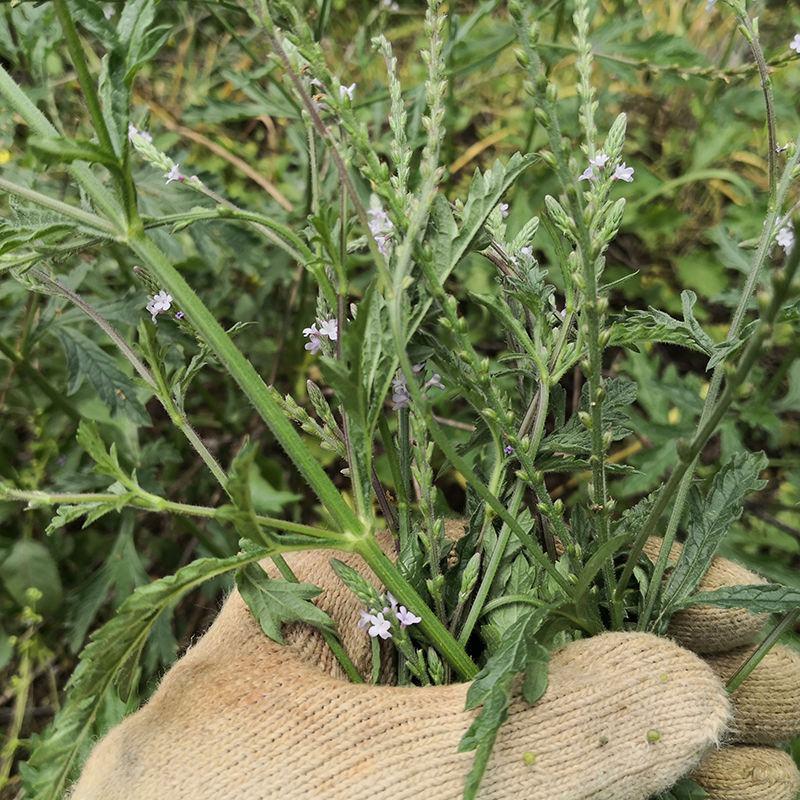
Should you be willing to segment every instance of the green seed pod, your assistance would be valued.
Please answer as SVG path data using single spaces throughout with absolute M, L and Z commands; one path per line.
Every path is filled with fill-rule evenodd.
M 458 599 L 459 604 L 465 602 L 473 590 L 478 578 L 480 570 L 481 556 L 477 551 L 470 559 L 467 564 L 462 575 L 461 585 L 459 590 Z

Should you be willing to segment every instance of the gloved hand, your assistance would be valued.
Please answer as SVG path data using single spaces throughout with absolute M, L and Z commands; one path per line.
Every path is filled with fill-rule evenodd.
M 235 591 L 207 633 L 167 674 L 149 703 L 109 733 L 93 750 L 71 800 L 447 800 L 459 799 L 473 755 L 456 750 L 475 713 L 464 711 L 467 684 L 422 688 L 357 685 L 344 680 L 339 666 L 317 632 L 301 625 L 286 627 L 286 647 L 266 638 Z M 716 800 L 795 800 L 800 778 L 788 754 L 763 745 L 787 738 L 800 730 L 800 656 L 784 648 L 775 648 L 734 695 L 733 711 L 718 674 L 725 676 L 740 662 L 764 620 L 744 611 L 693 607 L 676 616 L 672 632 L 681 643 L 708 654 L 705 660 L 670 640 L 640 633 L 610 633 L 572 643 L 551 655 L 548 690 L 533 707 L 517 700 L 498 736 L 480 794 L 484 800 L 643 800 L 691 772 Z M 298 577 L 324 589 L 317 603 L 336 621 L 348 652 L 364 675 L 369 671 L 371 643 L 358 627 L 359 605 L 331 571 L 328 552 L 307 552 L 288 558 Z M 726 583 L 749 583 L 759 579 L 732 563 L 717 558 L 701 586 L 705 591 Z M 340 557 L 366 575 L 353 556 Z M 716 749 L 722 739 L 736 745 Z

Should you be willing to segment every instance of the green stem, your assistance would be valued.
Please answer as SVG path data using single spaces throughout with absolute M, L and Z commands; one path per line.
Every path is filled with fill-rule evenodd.
M 741 330 L 752 296 L 756 289 L 766 260 L 773 243 L 774 232 L 779 219 L 779 213 L 790 187 L 793 172 L 800 159 L 800 137 L 797 138 L 794 155 L 787 164 L 780 182 L 771 198 L 767 216 L 747 279 L 732 319 L 725 342 L 732 342 L 737 338 Z M 662 586 L 662 581 L 694 475 L 697 462 L 695 457 L 689 465 L 678 487 L 676 496 L 645 599 L 645 606 L 638 624 L 639 630 L 646 630 L 651 621 Z M 724 376 L 726 364 L 725 359 L 716 366 L 711 379 L 697 428 L 706 424 L 717 400 Z
M 68 8 L 66 0 L 54 0 L 55 11 L 60 23 L 70 57 L 75 68 L 87 108 L 91 117 L 94 129 L 99 141 L 100 146 L 110 154 L 115 154 L 115 149 L 112 143 L 96 90 L 94 81 L 90 75 L 78 34 Z
M 146 264 L 160 284 L 166 288 L 185 312 L 195 329 L 238 384 L 324 506 L 340 530 L 349 536 L 356 537 L 363 535 L 362 524 L 319 464 L 308 451 L 304 443 L 278 405 L 272 398 L 265 383 L 185 280 L 154 243 L 143 234 L 132 234 L 129 240 L 130 247 Z
M 510 525 L 504 523 L 502 527 L 496 543 L 467 617 L 457 639 L 463 646 L 468 642 L 477 621 L 484 612 L 484 606 L 509 542 L 511 533 Z M 518 513 L 524 495 L 525 485 L 523 481 L 517 480 L 508 509 L 509 513 L 514 516 Z
M 405 606 L 414 613 L 421 617 L 420 628 L 432 644 L 464 680 L 471 680 L 477 675 L 478 669 L 464 649 L 449 632 L 408 581 L 403 577 L 384 553 L 372 537 L 357 540 L 353 545 L 354 551 L 360 555 L 386 588 Z
M 700 425 L 692 441 L 685 447 L 679 447 L 679 463 L 673 470 L 667 482 L 662 488 L 632 547 L 615 591 L 615 602 L 621 605 L 624 594 L 647 539 L 651 536 L 687 472 L 732 404 L 736 393 L 760 355 L 762 347 L 772 333 L 774 323 L 782 306 L 791 290 L 791 285 L 800 263 L 800 245 L 792 250 L 781 276 L 773 275 L 772 298 L 759 326 L 747 344 L 736 369 L 727 382 L 726 388 L 712 411 L 708 413 L 705 422 Z M 662 552 L 669 553 L 662 542 Z
M 0 483 L 0 497 L 10 500 L 26 501 L 33 507 L 44 505 L 94 505 L 102 503 L 114 503 L 119 501 L 119 495 L 108 493 L 52 493 L 35 490 L 20 490 Z M 141 510 L 159 513 L 165 512 L 204 518 L 225 519 L 227 515 L 225 509 L 177 502 L 138 489 L 128 506 Z M 343 546 L 348 544 L 338 532 L 334 531 L 262 515 L 255 515 L 256 523 L 265 528 L 311 536 L 318 538 L 341 539 Z
M 786 614 L 778 624 L 772 629 L 759 646 L 747 659 L 727 682 L 726 689 L 731 695 L 743 683 L 756 668 L 773 646 L 786 631 L 793 629 L 800 615 L 800 607 Z

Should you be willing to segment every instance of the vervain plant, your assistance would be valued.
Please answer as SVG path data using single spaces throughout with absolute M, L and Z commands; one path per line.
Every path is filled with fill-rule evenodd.
M 0 93 L 29 128 L 28 146 L 67 171 L 76 189 L 67 200 L 0 177 L 13 212 L 0 232 L 0 271 L 32 290 L 64 299 L 93 321 L 133 366 L 135 378 L 110 369 L 92 379 L 101 398 L 114 410 L 147 425 L 141 390 L 158 401 L 222 488 L 224 505 L 204 506 L 176 502 L 148 491 L 93 422 L 82 420 L 77 439 L 109 486 L 102 492 L 64 494 L 0 484 L 0 497 L 56 509 L 47 532 L 129 508 L 218 520 L 240 535 L 240 551 L 223 558 L 204 558 L 136 591 L 91 639 L 69 684 L 65 704 L 23 768 L 28 793 L 39 800 L 60 797 L 83 756 L 110 691 L 126 701 L 138 682 L 138 658 L 161 612 L 204 581 L 229 572 L 266 635 L 280 642 L 282 622 L 301 621 L 318 627 L 352 681 L 363 680 L 342 646 L 333 622 L 311 602 L 319 590 L 296 579 L 282 554 L 309 548 L 359 554 L 386 589 L 383 595 L 341 561 L 332 561 L 337 574 L 364 604 L 363 627 L 375 643 L 374 680 L 380 673 L 379 638 L 396 644 L 398 682 L 424 685 L 473 680 L 467 705 L 483 709 L 461 744 L 476 753 L 465 796 L 474 797 L 511 699 L 513 678 L 524 672 L 523 696 L 533 704 L 546 689 L 548 650 L 569 640 L 614 629 L 664 632 L 672 614 L 694 603 L 735 606 L 779 616 L 768 644 L 798 617 L 798 590 L 772 583 L 697 593 L 699 582 L 748 495 L 763 487 L 764 454 L 741 452 L 723 464 L 709 485 L 694 478 L 699 458 L 740 395 L 752 368 L 783 327 L 798 323 L 798 248 L 794 247 L 793 202 L 800 143 L 779 147 L 769 75 L 754 20 L 742 0 L 720 2 L 736 17 L 759 70 L 765 98 L 769 207 L 758 242 L 749 244 L 747 272 L 725 340 L 714 341 L 694 316 L 695 294 L 684 291 L 681 320 L 656 309 L 610 314 L 604 258 L 626 212 L 618 187 L 637 178 L 625 161 L 626 116 L 621 113 L 603 133 L 597 124 L 588 0 L 576 0 L 574 18 L 578 119 L 563 120 L 540 52 L 539 29 L 530 4 L 509 2 L 534 121 L 547 135 L 548 148 L 476 171 L 465 194 L 449 199 L 440 191 L 449 48 L 446 4 L 427 0 L 423 135 L 412 139 L 392 45 L 382 36 L 372 42 L 385 60 L 391 105 L 389 157 L 375 149 L 356 103 L 358 89 L 329 68 L 315 30 L 291 1 L 251 0 L 242 4 L 265 38 L 306 131 L 313 197 L 307 217 L 295 227 L 236 205 L 181 169 L 129 116 L 135 74 L 157 51 L 168 33 L 153 26 L 155 0 L 129 0 L 113 27 L 92 2 L 53 1 L 94 130 L 84 138 L 64 136 L 59 120 L 48 119 L 2 68 Z M 178 229 L 216 220 L 248 226 L 306 270 L 317 286 L 316 316 L 304 331 L 325 387 L 308 382 L 309 410 L 269 386 L 234 342 L 238 327 L 226 331 L 152 235 L 156 228 Z M 635 348 L 655 342 L 686 347 L 708 359 L 709 385 L 695 433 L 677 444 L 678 458 L 665 482 L 652 495 L 620 514 L 608 484 L 626 466 L 608 458 L 611 445 L 629 435 L 636 384 L 607 374 L 603 355 L 610 348 Z M 224 467 L 194 429 L 184 408 L 194 377 L 213 362 L 233 378 L 320 502 L 316 525 L 256 514 L 247 477 L 256 451 L 248 444 Z M 151 294 L 132 343 L 57 274 L 54 266 L 74 254 L 109 246 L 132 253 L 137 278 Z M 197 207 L 164 216 L 143 214 L 131 169 L 141 159 L 199 198 Z M 519 176 L 537 159 L 553 168 L 560 190 L 516 232 L 508 228 L 509 199 Z M 456 541 L 438 509 L 437 478 L 454 469 L 467 485 L 468 519 Z M 451 274 L 469 253 L 482 255 L 495 269 L 496 290 L 459 300 L 451 289 Z M 504 348 L 491 358 L 465 322 L 464 301 L 481 306 L 505 334 Z M 591 472 L 589 495 L 569 509 L 547 489 L 549 473 Z M 445 393 L 469 407 L 471 439 L 458 446 L 435 408 Z M 93 79 L 77 25 L 111 43 Z M 349 484 L 343 493 L 317 459 L 310 438 L 335 457 Z M 578 369 L 585 379 L 573 413 L 568 415 L 564 384 Z M 335 198 L 315 180 L 323 157 L 337 173 Z M 542 260 L 536 246 L 541 221 L 555 244 L 556 260 Z M 76 334 L 64 348 L 77 364 L 96 344 Z M 176 367 L 176 336 L 195 347 L 191 360 Z M 735 689 L 767 650 L 762 646 L 730 682 Z M 664 536 L 655 564 L 642 553 L 652 535 Z M 679 530 L 685 535 L 682 553 L 672 566 L 668 558 Z M 388 527 L 396 558 L 388 557 L 377 536 Z M 375 469 L 379 452 L 389 464 L 390 484 Z M 271 578 L 258 564 L 271 558 L 283 578 Z

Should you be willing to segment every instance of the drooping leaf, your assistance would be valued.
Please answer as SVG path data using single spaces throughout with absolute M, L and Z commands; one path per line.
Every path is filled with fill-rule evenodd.
M 524 670 L 527 660 L 530 647 L 535 641 L 535 635 L 550 612 L 550 608 L 535 608 L 516 620 L 505 632 L 500 646 L 490 658 L 470 686 L 466 699 L 466 709 L 473 709 L 483 704 L 494 689 L 509 675 L 516 675 Z
M 511 688 L 515 676 L 524 671 L 523 695 L 531 702 L 538 700 L 545 691 L 547 684 L 547 664 L 549 657 L 547 650 L 535 641 L 535 635 L 552 609 L 546 608 L 536 608 L 518 618 L 504 633 L 499 645 L 469 688 L 466 701 L 466 709 L 472 709 L 482 705 L 481 711 L 459 743 L 459 752 L 476 750 L 472 766 L 465 783 L 464 800 L 475 800 L 499 729 L 507 718 L 511 695 Z
M 124 602 L 115 616 L 93 634 L 90 642 L 82 652 L 80 661 L 67 686 L 66 700 L 51 726 L 41 735 L 34 737 L 32 754 L 28 762 L 21 767 L 25 789 L 32 800 L 62 800 L 90 740 L 95 720 L 102 702 L 123 668 L 130 670 L 131 655 L 138 653 L 162 612 L 205 581 L 266 557 L 270 553 L 265 548 L 224 559 L 198 559 L 172 575 L 139 588 Z
M 281 624 L 293 622 L 304 622 L 320 629 L 333 630 L 334 626 L 330 616 L 309 601 L 321 593 L 320 589 L 310 584 L 270 578 L 258 564 L 247 564 L 236 573 L 236 584 L 240 594 L 265 634 L 274 641 L 282 644 L 284 640 L 281 631 Z
M 738 454 L 718 472 L 705 499 L 692 508 L 692 513 L 683 550 L 664 590 L 663 603 L 666 608 L 682 602 L 697 586 L 708 568 L 710 562 L 731 525 L 741 516 L 745 499 L 748 494 L 763 487 L 766 483 L 758 477 L 768 464 L 764 452 L 756 454 L 744 453 Z

